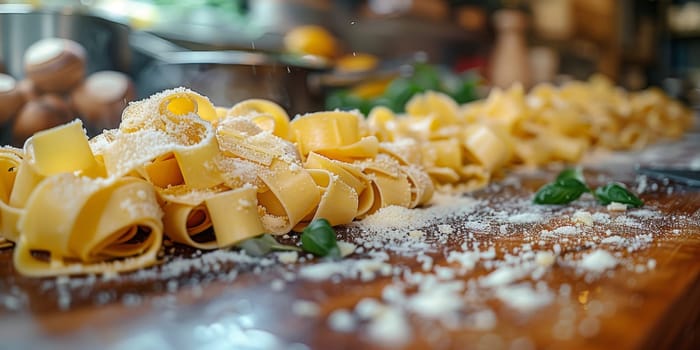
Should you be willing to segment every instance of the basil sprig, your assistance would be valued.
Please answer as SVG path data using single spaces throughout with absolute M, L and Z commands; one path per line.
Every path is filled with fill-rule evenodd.
M 568 168 L 559 173 L 555 181 L 542 186 L 537 192 L 533 200 L 537 204 L 564 204 L 569 203 L 579 198 L 584 193 L 592 191 L 585 183 L 585 180 L 580 169 L 576 168 Z M 626 204 L 635 207 L 639 207 L 643 205 L 643 201 L 628 190 L 621 183 L 613 182 L 603 186 L 599 187 L 592 193 L 598 202 L 604 205 L 614 202 Z
M 259 236 L 247 239 L 237 244 L 237 246 L 251 256 L 263 256 L 272 251 L 300 251 L 302 250 L 298 247 L 290 245 L 285 245 L 278 242 L 276 240 L 272 235 L 267 233 Z
M 606 205 L 615 202 L 629 205 L 633 207 L 640 207 L 643 205 L 643 201 L 638 198 L 620 183 L 613 182 L 596 189 L 594 194 L 596 198 L 601 204 Z
M 584 182 L 583 174 L 580 169 L 570 168 L 559 173 L 555 181 L 545 185 L 538 190 L 534 198 L 534 202 L 537 204 L 564 204 L 569 203 L 579 198 L 583 193 L 591 191 Z
M 326 219 L 321 218 L 313 221 L 304 229 L 301 236 L 302 248 L 306 251 L 319 256 L 325 256 L 335 258 L 341 257 L 340 249 L 337 243 L 335 231 Z
M 537 204 L 564 204 L 569 203 L 579 198 L 584 193 L 589 191 L 585 184 L 575 179 L 563 179 L 565 180 L 560 180 L 547 184 L 538 190 L 533 201 Z

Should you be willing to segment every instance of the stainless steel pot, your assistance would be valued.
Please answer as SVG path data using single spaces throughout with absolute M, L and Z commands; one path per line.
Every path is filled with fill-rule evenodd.
M 269 53 L 228 50 L 204 51 L 191 51 L 178 46 L 168 41 L 148 33 L 134 32 L 131 38 L 131 44 L 138 61 L 142 62 L 140 70 L 134 74 L 140 93 L 147 95 L 169 88 L 185 86 L 210 98 L 216 106 L 229 107 L 235 103 L 248 98 L 265 98 L 275 101 L 287 109 L 292 117 L 297 114 L 320 110 L 324 106 L 321 92 L 310 90 L 308 82 L 309 76 L 327 68 L 326 62 Z

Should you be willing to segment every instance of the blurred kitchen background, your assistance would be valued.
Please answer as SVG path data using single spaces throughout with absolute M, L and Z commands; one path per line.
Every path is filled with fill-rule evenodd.
M 437 88 L 463 103 L 483 96 L 493 86 L 508 86 L 517 80 L 527 88 L 544 81 L 558 84 L 574 79 L 586 79 L 594 73 L 602 73 L 621 86 L 633 91 L 655 85 L 697 109 L 700 105 L 700 1 L 676 0 L 355 0 L 110 0 L 42 1 L 0 1 L 0 72 L 7 74 L 0 81 L 0 110 L 9 108 L 9 101 L 22 101 L 23 107 L 0 114 L 2 143 L 20 144 L 28 130 L 48 126 L 37 121 L 42 113 L 62 108 L 78 114 L 95 115 L 85 118 L 92 134 L 106 127 L 116 127 L 114 117 L 105 116 L 130 99 L 143 98 L 167 88 L 186 86 L 208 97 L 218 106 L 228 107 L 244 98 L 269 98 L 286 107 L 291 115 L 328 108 L 357 108 L 365 112 L 378 103 L 399 111 L 412 93 Z M 84 47 L 84 75 L 75 86 L 54 90 L 37 88 L 27 73 L 25 51 L 41 39 L 53 37 L 71 39 Z M 114 71 L 123 73 L 130 84 L 89 84 L 92 73 Z M 49 93 L 65 103 L 64 107 L 37 105 L 33 116 L 22 115 L 32 100 Z M 99 92 L 117 85 L 125 88 L 106 95 Z

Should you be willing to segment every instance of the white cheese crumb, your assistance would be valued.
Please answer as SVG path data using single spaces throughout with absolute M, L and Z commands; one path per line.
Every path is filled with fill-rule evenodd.
M 538 223 L 543 221 L 542 215 L 538 213 L 520 213 L 522 214 L 517 214 L 509 217 L 508 222 L 517 224 Z
M 586 211 L 584 211 L 578 210 L 580 211 L 576 211 L 573 215 L 572 218 L 574 222 L 582 224 L 586 226 L 592 226 L 593 224 L 593 218 L 590 212 Z
M 528 284 L 521 284 L 519 285 L 507 286 L 501 287 L 495 290 L 496 296 L 504 303 L 510 307 L 518 310 L 522 312 L 529 312 L 550 304 L 553 300 L 553 296 L 551 292 L 547 290 L 535 290 Z
M 470 328 L 475 330 L 482 331 L 488 331 L 493 329 L 497 324 L 497 317 L 495 313 L 490 309 L 486 309 L 475 312 L 471 314 L 466 318 Z
M 283 290 L 285 286 L 285 282 L 283 280 L 279 279 L 274 279 L 270 284 L 270 288 L 274 291 L 279 292 Z
M 426 234 L 422 231 L 418 230 L 413 230 L 408 232 L 409 237 L 410 237 L 414 239 L 419 239 L 425 235 Z
M 538 265 L 544 267 L 548 267 L 553 265 L 555 261 L 555 256 L 551 252 L 545 251 L 539 251 L 536 255 L 535 260 Z
M 626 211 L 627 209 L 627 205 L 622 203 L 614 202 L 613 202 L 609 204 L 606 207 L 608 211 Z
M 308 317 L 316 317 L 320 313 L 320 309 L 319 305 L 313 302 L 304 300 L 296 300 L 292 305 L 292 309 L 293 313 L 299 316 Z
M 450 234 L 454 232 L 453 226 L 445 224 L 442 224 L 437 226 L 439 232 L 445 234 Z
M 449 280 L 454 278 L 455 276 L 455 271 L 452 269 L 448 267 L 436 266 L 434 269 L 437 277 L 442 280 Z
M 578 327 L 579 334 L 580 334 L 585 338 L 589 338 L 594 336 L 598 334 L 600 327 L 600 323 L 597 318 L 593 317 L 587 317 L 582 320 Z
M 406 317 L 400 309 L 392 307 L 381 313 L 370 322 L 367 329 L 370 339 L 379 344 L 391 346 L 401 346 L 411 341 L 411 329 Z
M 277 257 L 280 262 L 286 264 L 293 264 L 297 262 L 298 258 L 298 252 L 296 251 L 289 251 L 287 252 L 281 252 L 277 253 Z
M 650 270 L 656 269 L 655 268 L 657 264 L 655 259 L 649 259 L 647 262 L 647 268 Z
M 349 255 L 354 253 L 354 252 L 357 247 L 354 243 L 343 241 L 338 241 L 337 243 L 342 257 L 345 257 Z
M 343 309 L 339 309 L 334 311 L 329 315 L 328 322 L 330 328 L 335 331 L 340 332 L 352 332 L 356 329 L 357 323 L 354 317 L 349 311 Z
M 480 284 L 485 287 L 494 287 L 506 285 L 511 283 L 515 281 L 520 278 L 523 274 L 523 270 L 516 267 L 503 266 L 481 278 Z
M 375 299 L 371 298 L 365 298 L 360 300 L 355 307 L 355 313 L 360 319 L 367 320 L 376 317 L 379 313 L 383 311 L 384 307 L 380 302 Z
M 616 235 L 612 236 L 611 236 L 604 238 L 605 239 L 601 240 L 601 243 L 605 244 L 609 244 L 620 245 L 624 244 L 625 240 L 625 239 L 620 236 Z
M 580 267 L 586 270 L 593 272 L 602 272 L 608 269 L 614 268 L 618 263 L 617 259 L 611 254 L 607 251 L 602 249 L 598 249 L 593 252 L 584 256 L 580 263 Z
M 557 235 L 575 235 L 579 233 L 580 233 L 580 229 L 574 226 L 572 226 L 566 225 L 568 226 L 563 226 L 559 227 L 551 232 Z

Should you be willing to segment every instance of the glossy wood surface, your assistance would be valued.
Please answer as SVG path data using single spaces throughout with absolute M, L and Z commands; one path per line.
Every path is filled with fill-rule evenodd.
M 516 311 L 484 292 L 476 298 L 465 296 L 461 315 L 467 321 L 471 312 L 485 307 L 495 312 L 497 323 L 482 330 L 472 326 L 451 327 L 408 312 L 411 327 L 410 340 L 402 344 L 403 348 L 548 349 L 629 349 L 700 348 L 700 189 L 649 178 L 642 197 L 646 208 L 658 214 L 653 218 L 638 217 L 641 227 L 619 225 L 593 226 L 590 231 L 595 237 L 618 236 L 633 242 L 636 236 L 650 239 L 638 247 L 602 245 L 597 238 L 576 237 L 566 240 L 541 240 L 540 232 L 570 224 L 572 212 L 580 209 L 618 216 L 588 198 L 567 206 L 548 208 L 549 221 L 519 225 L 513 234 L 498 234 L 499 224 L 469 229 L 460 224 L 460 218 L 444 217 L 423 230 L 430 237 L 437 224 L 449 224 L 457 228 L 452 237 L 429 253 L 436 265 L 448 265 L 445 252 L 464 243 L 482 242 L 495 248 L 497 261 L 528 243 L 540 250 L 551 250 L 556 243 L 562 248 L 556 263 L 539 278 L 555 296 L 552 302 L 531 312 Z M 337 309 L 352 310 L 361 299 L 368 297 L 380 299 L 385 286 L 395 282 L 395 276 L 377 277 L 369 281 L 338 277 L 316 283 L 296 276 L 300 268 L 317 260 L 289 264 L 275 263 L 269 266 L 223 262 L 217 271 L 192 269 L 187 272 L 148 275 L 128 274 L 110 279 L 99 277 L 32 279 L 17 275 L 12 265 L 12 249 L 0 250 L 0 348 L 28 348 L 183 349 L 196 348 L 375 349 L 390 345 L 368 339 L 366 325 L 361 324 L 351 332 L 332 331 L 327 317 Z M 633 188 L 641 181 L 633 169 L 636 164 L 685 166 L 700 159 L 700 134 L 689 134 L 684 141 L 653 147 L 648 151 L 626 153 L 588 161 L 584 169 L 592 186 L 611 180 L 621 181 Z M 537 188 L 554 177 L 560 168 L 552 167 L 544 170 L 516 172 L 469 196 L 480 201 L 471 217 L 489 217 L 494 209 L 514 203 L 527 203 Z M 567 264 L 597 247 L 619 254 L 620 266 L 593 278 Z M 421 264 L 414 255 L 388 250 L 390 264 L 420 272 Z M 294 313 L 292 305 L 299 300 L 313 301 L 320 308 L 314 317 Z M 455 279 L 473 282 L 493 271 L 480 262 L 472 271 Z M 174 256 L 196 261 L 202 253 L 174 245 Z M 358 233 L 348 228 L 337 229 L 349 241 Z M 361 258 L 364 254 L 355 254 L 348 259 Z

